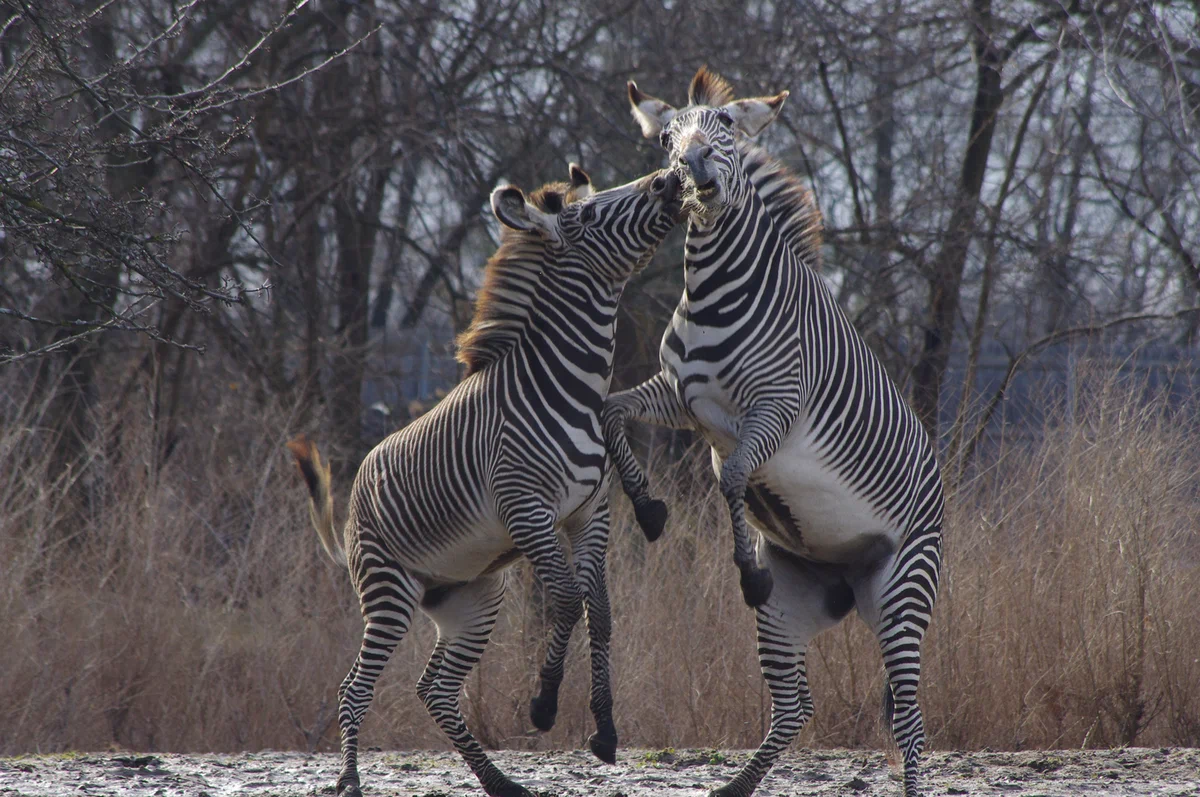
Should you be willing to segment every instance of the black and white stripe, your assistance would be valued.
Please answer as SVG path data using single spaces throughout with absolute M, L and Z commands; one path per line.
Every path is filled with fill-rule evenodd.
M 356 737 L 379 675 L 419 608 L 438 624 L 438 641 L 416 688 L 427 709 L 491 795 L 530 795 L 496 768 L 467 728 L 458 703 L 463 682 L 484 651 L 504 595 L 506 567 L 522 555 L 531 562 L 554 610 L 554 625 L 530 719 L 542 731 L 553 726 L 569 638 L 586 605 L 592 672 L 591 704 L 597 727 L 589 746 L 600 759 L 614 762 L 616 745 L 609 671 L 610 616 L 605 581 L 605 559 L 608 537 L 607 460 L 599 418 L 611 375 L 617 303 L 627 279 L 676 223 L 678 181 L 668 172 L 593 195 L 583 173 L 573 168 L 573 185 L 553 185 L 534 194 L 530 205 L 516 188 L 498 189 L 492 200 L 498 218 L 512 227 L 488 267 L 473 326 L 458 341 L 468 376 L 429 413 L 381 442 L 364 460 L 354 482 L 342 544 L 334 538 L 328 472 L 307 440 L 290 444 L 310 488 L 314 521 L 327 551 L 346 562 L 360 600 L 365 627 L 361 649 L 338 694 L 343 766 L 337 784 L 338 795 L 360 794 Z M 561 529 L 571 546 L 571 564 L 555 532 Z
M 942 482 L 931 441 L 903 396 L 844 314 L 818 272 L 820 213 L 792 173 L 747 139 L 772 120 L 787 95 L 735 101 L 727 82 L 703 68 L 693 81 L 687 107 L 677 110 L 629 85 L 635 115 L 647 135 L 658 137 L 684 180 L 684 204 L 691 216 L 685 252 L 685 289 L 660 346 L 661 373 L 639 386 L 610 396 L 604 410 L 605 437 L 616 468 L 650 539 L 660 534 L 666 507 L 649 497 L 647 481 L 625 438 L 626 421 L 637 420 L 696 430 L 708 440 L 732 522 L 735 556 L 746 602 L 757 609 L 759 663 L 773 698 L 770 732 L 744 769 L 716 795 L 739 797 L 748 795 L 814 712 L 803 661 L 810 639 L 855 609 L 877 634 L 889 683 L 887 706 L 895 739 L 904 757 L 906 796 L 918 795 L 918 761 L 926 740 L 916 694 L 920 675 L 920 644 L 930 621 L 941 566 Z

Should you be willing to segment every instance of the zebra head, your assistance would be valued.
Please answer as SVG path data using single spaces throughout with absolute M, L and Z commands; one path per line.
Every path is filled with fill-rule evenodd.
M 581 267 L 609 281 L 622 284 L 634 271 L 647 263 L 660 243 L 681 218 L 680 180 L 673 170 L 664 169 L 624 185 L 596 192 L 587 174 L 577 164 L 570 164 L 570 183 L 550 183 L 527 197 L 515 185 L 496 188 L 491 197 L 492 209 L 499 221 L 507 227 L 537 234 L 545 240 L 553 260 L 561 266 Z
M 667 153 L 670 166 L 679 172 L 684 182 L 684 209 L 702 220 L 711 220 L 727 207 L 738 205 L 745 199 L 746 179 L 736 145 L 738 135 L 754 137 L 773 121 L 789 94 L 786 90 L 774 96 L 733 100 L 733 93 L 729 83 L 706 67 L 700 67 L 689 87 L 688 106 L 677 110 L 663 101 L 640 91 L 632 80 L 627 85 L 633 114 L 646 138 L 657 138 Z

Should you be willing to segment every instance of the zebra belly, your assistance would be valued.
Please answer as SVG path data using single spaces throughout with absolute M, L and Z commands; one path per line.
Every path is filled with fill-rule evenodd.
M 434 582 L 443 583 L 469 582 L 482 575 L 500 570 L 514 563 L 521 555 L 517 550 L 507 528 L 496 515 L 490 512 L 484 517 L 465 521 L 460 517 L 447 516 L 448 522 L 433 535 L 445 542 L 437 547 L 422 552 L 420 556 L 406 556 L 402 554 L 397 557 L 406 568 L 424 575 Z M 582 525 L 589 520 L 601 495 L 599 484 L 605 484 L 602 473 L 596 471 L 596 482 L 569 482 L 565 496 L 559 504 L 559 529 L 565 525 Z
M 831 470 L 823 464 L 805 436 L 797 429 L 785 440 L 772 458 L 752 474 L 746 497 L 748 521 L 772 542 L 794 553 L 815 561 L 850 564 L 880 558 L 891 553 L 899 543 L 900 531 L 893 528 Z M 720 461 L 714 451 L 713 463 L 718 475 Z
M 407 557 L 401 556 L 402 563 L 415 572 L 423 573 L 433 581 L 446 583 L 469 582 L 486 573 L 493 572 L 516 561 L 515 546 L 506 528 L 496 518 L 490 518 L 471 529 L 463 529 L 467 539 L 424 552 L 420 557 L 413 557 L 410 562 L 402 562 Z

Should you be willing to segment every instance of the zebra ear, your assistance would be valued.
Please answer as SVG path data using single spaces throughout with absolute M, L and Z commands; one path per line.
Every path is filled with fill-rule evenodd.
M 776 118 L 790 92 L 786 90 L 773 97 L 766 97 L 738 100 L 724 105 L 722 109 L 732 117 L 735 125 L 750 137 L 756 136 Z
M 590 176 L 577 164 L 572 162 L 569 167 L 570 179 L 570 184 L 572 188 L 571 196 L 573 200 L 577 200 L 586 198 L 592 195 L 594 191 Z
M 556 244 L 560 239 L 558 233 L 557 220 L 554 215 L 545 213 L 527 201 L 524 194 L 519 188 L 510 185 L 500 187 L 494 190 L 491 196 L 491 205 L 494 214 L 501 223 L 512 229 L 537 233 Z
M 677 113 L 676 109 L 661 100 L 641 92 L 633 81 L 627 83 L 629 99 L 632 107 L 632 113 L 642 130 L 644 137 L 649 138 L 656 138 Z

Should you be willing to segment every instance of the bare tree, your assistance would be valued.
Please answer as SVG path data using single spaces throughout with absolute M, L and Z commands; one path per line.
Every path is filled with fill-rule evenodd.
M 192 410 L 187 381 L 201 373 L 221 372 L 254 402 L 277 400 L 296 406 L 299 421 L 331 420 L 338 461 L 351 466 L 363 447 L 364 398 L 382 376 L 411 386 L 398 355 L 418 351 L 442 360 L 456 324 L 465 322 L 481 265 L 495 242 L 485 198 L 501 180 L 531 186 L 563 176 L 568 159 L 581 161 L 600 184 L 616 184 L 660 165 L 661 153 L 642 140 L 629 120 L 622 86 L 631 76 L 664 96 L 680 95 L 698 65 L 709 62 L 747 94 L 792 89 L 782 121 L 762 142 L 810 180 L 826 218 L 825 276 L 935 433 L 939 417 L 958 417 L 950 437 L 965 433 L 980 353 L 1000 340 L 1015 352 L 1059 329 L 1090 328 L 1116 318 L 1151 316 L 1162 321 L 1104 329 L 1155 331 L 1194 346 L 1199 321 L 1183 311 L 1200 297 L 1197 123 L 1200 119 L 1194 3 L 1027 3 L 1002 8 L 981 0 L 963 8 L 873 0 L 790 8 L 725 2 L 666 6 L 611 0 L 581 6 L 509 0 L 477 3 L 418 0 L 174 4 L 156 0 L 78 4 L 5 0 L 0 6 L 0 223 L 1 362 L 23 369 L 37 359 L 38 380 L 57 389 L 54 429 L 64 430 L 61 473 L 80 456 L 101 373 L 116 375 L 118 397 L 144 387 L 153 398 L 158 457 L 168 456 Z M 644 377 L 679 285 L 677 241 L 626 290 L 618 382 Z M 961 408 L 949 407 L 943 392 L 957 357 L 966 362 Z

